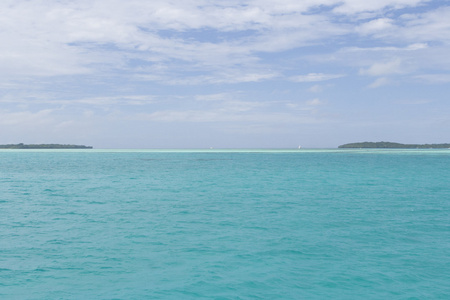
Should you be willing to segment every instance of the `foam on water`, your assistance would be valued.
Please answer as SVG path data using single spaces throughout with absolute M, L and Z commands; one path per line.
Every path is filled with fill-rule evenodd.
M 450 247 L 449 226 L 450 194 L 449 151 L 445 150 L 238 150 L 93 150 L 0 150 L 0 250 L 0 297 L 7 299 L 345 299 L 367 298 L 372 299 L 446 299 L 450 294 Z

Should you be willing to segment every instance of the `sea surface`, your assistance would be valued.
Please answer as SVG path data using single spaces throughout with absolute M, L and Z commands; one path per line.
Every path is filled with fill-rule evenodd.
M 450 299 L 450 150 L 301 150 L 0 150 L 0 299 Z

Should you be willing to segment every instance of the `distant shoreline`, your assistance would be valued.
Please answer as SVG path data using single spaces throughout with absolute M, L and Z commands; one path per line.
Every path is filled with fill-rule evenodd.
M 12 144 L 0 145 L 0 149 L 93 149 L 93 147 L 91 146 L 79 145 L 59 144 L 26 144 L 21 143 L 17 144 Z
M 434 144 L 405 144 L 389 142 L 360 142 L 356 143 L 350 143 L 338 146 L 338 148 L 368 148 L 373 149 L 377 148 L 390 149 L 441 149 L 450 148 L 450 143 Z

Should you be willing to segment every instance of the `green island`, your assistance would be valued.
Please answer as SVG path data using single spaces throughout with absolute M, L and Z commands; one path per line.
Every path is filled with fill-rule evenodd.
M 0 145 L 0 149 L 91 149 L 94 147 L 90 146 L 78 145 L 58 144 L 26 144 L 21 143 L 17 144 L 12 144 Z
M 360 142 L 356 143 L 350 143 L 338 146 L 338 148 L 385 148 L 406 149 L 439 149 L 450 148 L 450 143 L 436 144 L 405 144 L 390 142 Z

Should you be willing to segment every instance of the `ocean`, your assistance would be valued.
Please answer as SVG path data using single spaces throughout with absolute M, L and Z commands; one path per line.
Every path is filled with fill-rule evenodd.
M 155 150 L 0 150 L 0 299 L 450 299 L 450 150 Z

